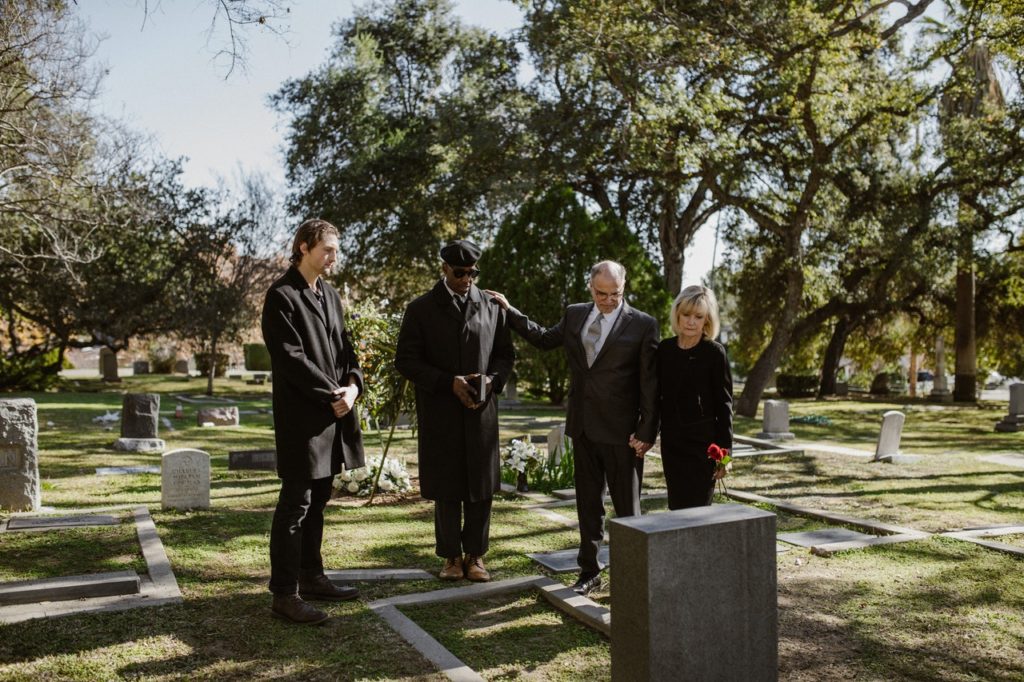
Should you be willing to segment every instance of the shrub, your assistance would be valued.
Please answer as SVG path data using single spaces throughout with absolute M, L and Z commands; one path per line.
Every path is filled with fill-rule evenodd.
M 199 372 L 202 376 L 207 376 L 209 371 L 210 361 L 210 353 L 205 352 L 201 353 L 196 353 L 194 356 L 196 367 Z M 229 356 L 224 353 L 217 353 L 215 369 L 214 373 L 215 377 L 222 377 L 225 375 L 227 366 L 229 361 Z
M 150 365 L 150 372 L 156 374 L 169 374 L 173 373 L 177 355 L 176 349 L 168 346 L 157 346 L 153 345 L 148 349 L 147 354 Z
M 776 389 L 779 396 L 788 398 L 807 397 L 813 397 L 816 393 L 819 383 L 817 375 L 808 375 L 786 374 L 779 374 L 776 380 Z
M 874 395 L 883 395 L 900 394 L 906 391 L 906 380 L 901 372 L 894 372 L 890 371 L 877 373 L 871 383 L 870 393 Z
M 265 344 L 258 343 L 243 344 L 244 364 L 246 369 L 256 371 L 271 371 L 271 362 L 269 352 Z

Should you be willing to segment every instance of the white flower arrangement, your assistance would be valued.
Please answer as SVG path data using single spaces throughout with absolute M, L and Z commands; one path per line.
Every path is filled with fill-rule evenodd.
M 380 456 L 369 456 L 366 461 L 367 466 L 352 470 L 343 470 L 334 480 L 334 487 L 342 493 L 360 496 L 368 496 L 382 459 Z M 403 462 L 394 458 L 386 458 L 379 482 L 379 490 L 383 492 L 405 492 L 411 489 L 411 480 Z
M 530 441 L 514 439 L 504 450 L 501 460 L 502 467 L 521 473 L 526 473 L 533 470 L 544 463 L 544 456 Z

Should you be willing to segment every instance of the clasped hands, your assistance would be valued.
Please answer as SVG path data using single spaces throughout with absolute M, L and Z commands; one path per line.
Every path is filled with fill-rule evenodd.
M 649 450 L 653 447 L 654 443 L 650 443 L 638 440 L 635 433 L 630 435 L 629 442 L 630 447 L 634 449 L 636 456 L 642 458 L 646 453 Z
M 467 375 L 454 377 L 452 388 L 453 392 L 463 405 L 468 409 L 478 409 L 484 405 L 486 401 L 479 401 L 479 391 L 469 382 L 473 382 L 479 385 L 479 378 L 482 376 L 478 373 L 474 373 Z M 488 388 L 492 382 L 491 377 L 485 376 L 485 381 Z M 487 393 L 491 393 L 488 389 Z
M 333 390 L 332 395 L 333 399 L 330 404 L 335 417 L 339 418 L 343 417 L 350 412 L 358 395 L 359 390 L 353 384 Z

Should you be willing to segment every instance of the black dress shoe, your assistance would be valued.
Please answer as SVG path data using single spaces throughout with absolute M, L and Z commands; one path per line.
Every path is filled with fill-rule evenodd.
M 325 575 L 321 575 L 314 578 L 299 581 L 299 595 L 304 599 L 313 599 L 335 601 L 344 601 L 358 598 L 358 589 L 350 586 L 337 586 Z
M 571 588 L 575 593 L 582 595 L 587 595 L 592 591 L 599 588 L 602 583 L 600 573 L 592 574 L 580 574 L 579 578 Z
M 315 625 L 321 624 L 329 618 L 328 614 L 303 601 L 297 594 L 274 595 L 272 602 L 272 616 L 282 619 L 298 624 Z

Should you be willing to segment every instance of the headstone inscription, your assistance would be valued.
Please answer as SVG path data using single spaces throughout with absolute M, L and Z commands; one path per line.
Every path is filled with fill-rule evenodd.
M 12 511 L 34 511 L 39 509 L 41 504 L 38 462 L 38 420 L 36 404 L 33 399 L 2 399 L 0 403 L 0 508 Z
M 163 509 L 206 509 L 210 507 L 210 455 L 200 450 L 188 449 L 178 449 L 162 455 L 161 476 L 161 501 Z

